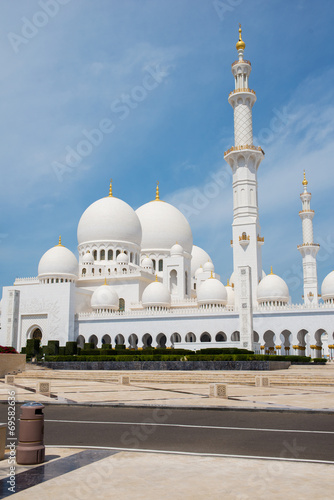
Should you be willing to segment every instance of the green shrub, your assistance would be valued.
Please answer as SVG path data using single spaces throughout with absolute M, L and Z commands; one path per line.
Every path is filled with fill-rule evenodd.
M 313 358 L 313 363 L 325 364 L 327 362 L 327 358 Z
M 95 349 L 95 344 L 92 342 L 88 343 L 84 343 L 84 347 L 83 350 L 90 350 Z
M 65 347 L 65 355 L 73 355 L 77 354 L 77 342 L 75 341 L 67 341 Z
M 232 348 L 206 348 L 204 349 L 198 350 L 197 349 L 196 354 L 254 354 L 254 352 L 246 349 Z
M 100 355 L 100 350 L 98 349 L 86 349 L 86 348 L 82 350 L 81 351 L 80 355 L 89 356 L 96 356 Z
M 29 339 L 27 340 L 26 349 L 26 354 L 28 358 L 35 356 L 37 356 L 39 353 L 40 339 Z
M 123 344 L 116 344 L 115 347 L 116 350 L 125 350 L 126 348 L 127 347 Z
M 103 345 L 102 343 L 102 350 L 111 350 L 112 348 L 112 344 L 108 343 L 104 343 Z
M 55 355 L 59 354 L 59 341 L 57 340 L 49 340 L 48 343 L 47 348 L 48 346 L 47 354 L 50 355 Z
M 59 349 L 59 355 L 63 355 L 62 356 L 66 355 L 66 347 L 64 346 L 60 346 Z
M 22 347 L 21 350 L 21 354 L 26 354 L 26 347 Z

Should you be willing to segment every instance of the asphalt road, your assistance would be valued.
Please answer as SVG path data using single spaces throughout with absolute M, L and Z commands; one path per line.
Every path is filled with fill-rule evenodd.
M 334 414 L 297 412 L 293 413 L 287 412 L 200 410 L 149 408 L 128 408 L 57 406 L 49 406 L 45 407 L 45 445 L 108 447 L 120 449 L 151 450 L 203 454 L 231 455 L 253 457 L 277 457 L 287 459 L 321 461 L 334 461 Z M 7 405 L 0 405 L 0 422 L 6 422 Z

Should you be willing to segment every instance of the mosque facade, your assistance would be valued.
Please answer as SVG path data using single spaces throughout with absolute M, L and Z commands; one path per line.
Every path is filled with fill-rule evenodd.
M 50 340 L 59 340 L 61 346 L 68 341 L 76 341 L 81 347 L 86 342 L 92 342 L 99 347 L 104 343 L 123 344 L 130 348 L 161 347 L 197 349 L 208 347 L 239 347 L 253 350 L 258 353 L 309 355 L 315 357 L 332 354 L 334 349 L 334 271 L 327 275 L 318 294 L 317 266 L 316 257 L 320 246 L 313 241 L 313 212 L 305 172 L 302 183 L 301 212 L 303 242 L 298 248 L 303 262 L 304 290 L 303 304 L 292 304 L 287 283 L 272 271 L 267 275 L 263 272 L 261 254 L 264 242 L 259 221 L 257 172 L 264 157 L 261 147 L 253 144 L 252 111 L 257 95 L 248 87 L 252 64 L 244 58 L 245 45 L 240 30 L 237 44 L 238 60 L 231 65 L 235 86 L 228 99 L 234 111 L 234 146 L 223 154 L 232 171 L 233 207 L 232 239 L 233 255 L 233 273 L 226 286 L 221 282 L 210 257 L 205 251 L 194 244 L 191 228 L 186 218 L 177 208 L 161 200 L 157 185 L 155 199 L 134 210 L 124 201 L 114 196 L 110 183 L 109 195 L 96 201 L 85 210 L 77 226 L 78 258 L 60 242 L 43 255 L 39 263 L 37 277 L 16 279 L 13 285 L 4 287 L 1 303 L 0 344 L 13 346 L 19 351 L 29 338 L 40 338 L 43 346 Z

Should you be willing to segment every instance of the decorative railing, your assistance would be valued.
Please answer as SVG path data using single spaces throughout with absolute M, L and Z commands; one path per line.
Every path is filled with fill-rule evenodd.
M 234 90 L 229 93 L 229 98 L 232 95 L 239 93 L 245 93 L 243 92 L 251 93 L 255 95 L 256 95 L 256 93 L 253 89 L 247 88 L 239 88 Z
M 241 64 L 245 63 L 251 66 L 251 62 L 247 60 L 243 60 L 244 59 L 240 60 L 237 60 L 232 63 L 232 67 L 236 65 L 237 64 Z
M 224 153 L 224 157 L 228 155 L 230 153 L 234 151 L 251 150 L 258 151 L 262 152 L 263 156 L 265 154 L 261 147 L 259 146 L 257 147 L 253 145 L 241 145 L 239 146 L 234 146 L 225 152 Z
M 25 278 L 16 278 L 14 284 L 14 285 L 16 284 L 33 283 L 39 283 L 38 277 L 29 277 Z

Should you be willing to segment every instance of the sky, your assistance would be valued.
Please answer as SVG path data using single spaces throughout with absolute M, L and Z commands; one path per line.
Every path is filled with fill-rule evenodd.
M 246 58 L 253 63 L 249 86 L 256 91 L 257 101 L 253 108 L 254 144 L 261 146 L 266 154 L 258 172 L 259 211 L 262 236 L 266 239 L 262 249 L 263 270 L 268 274 L 270 267 L 287 282 L 293 301 L 302 302 L 302 261 L 296 245 L 303 243 L 299 214 L 302 176 L 305 168 L 312 199 L 315 241 L 321 245 L 318 257 L 319 293 L 322 281 L 334 267 L 333 167 L 334 149 L 333 23 L 334 3 L 330 0 L 246 0 L 21 0 L 0 2 L 0 129 L 1 147 L 0 224 L 1 286 L 11 285 L 17 277 L 36 277 L 39 260 L 44 252 L 57 243 L 60 233 L 64 245 L 77 254 L 76 230 L 81 215 L 90 204 L 108 194 L 109 180 L 113 178 L 113 193 L 136 209 L 155 197 L 156 180 L 160 182 L 160 196 L 180 209 L 188 219 L 193 231 L 194 243 L 209 253 L 222 280 L 226 282 L 233 270 L 232 250 L 230 246 L 232 217 L 231 174 L 222 154 L 233 145 L 233 111 L 227 100 L 229 92 L 235 87 L 230 65 L 237 57 L 238 23 L 242 24 Z

